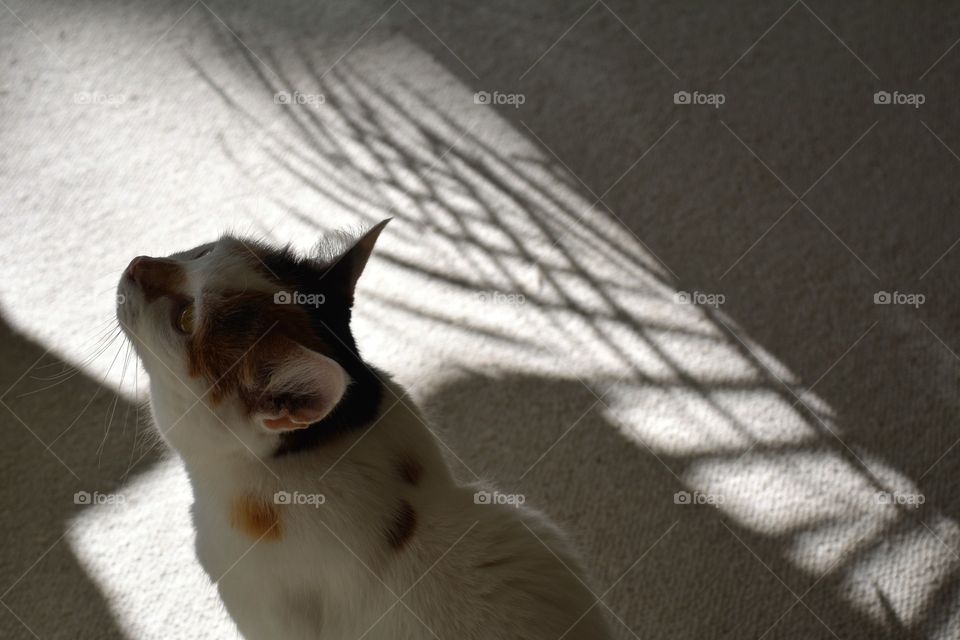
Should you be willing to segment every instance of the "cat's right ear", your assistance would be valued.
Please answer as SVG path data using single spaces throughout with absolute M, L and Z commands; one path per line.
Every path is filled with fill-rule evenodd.
M 255 418 L 265 430 L 275 432 L 288 431 L 305 428 L 327 416 L 341 400 L 349 383 L 349 378 L 345 370 L 333 359 L 298 344 L 271 370 L 266 386 L 260 393 L 259 409 L 255 413 Z
M 323 277 L 325 281 L 332 283 L 347 300 L 352 300 L 356 284 L 366 265 L 378 238 L 383 229 L 392 218 L 387 218 L 369 229 L 346 251 L 336 261 L 328 270 Z

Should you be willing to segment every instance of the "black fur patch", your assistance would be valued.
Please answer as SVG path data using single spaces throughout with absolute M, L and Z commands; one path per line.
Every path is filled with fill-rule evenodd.
M 364 362 L 357 348 L 350 326 L 353 297 L 353 273 L 346 268 L 350 265 L 350 254 L 329 266 L 298 257 L 286 249 L 276 249 L 254 244 L 254 251 L 260 259 L 260 267 L 264 275 L 276 281 L 287 290 L 307 294 L 321 294 L 324 304 L 301 306 L 308 315 L 312 332 L 324 346 L 324 353 L 344 368 L 351 381 L 344 396 L 334 410 L 322 420 L 312 424 L 307 428 L 284 432 L 280 437 L 280 444 L 274 456 L 287 455 L 319 446 L 346 433 L 367 427 L 377 419 L 384 392 L 381 378 L 385 375 L 377 372 Z

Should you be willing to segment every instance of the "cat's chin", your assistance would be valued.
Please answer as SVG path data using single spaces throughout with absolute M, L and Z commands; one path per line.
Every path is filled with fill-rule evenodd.
M 115 310 L 117 319 L 125 335 L 137 347 L 137 337 L 140 332 L 137 327 L 141 314 L 140 309 L 143 303 L 139 293 L 126 276 L 120 279 L 116 292 L 116 305 Z

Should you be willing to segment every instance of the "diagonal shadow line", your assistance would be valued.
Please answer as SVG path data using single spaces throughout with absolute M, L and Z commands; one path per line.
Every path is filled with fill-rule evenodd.
M 448 160 L 447 164 L 452 166 L 454 161 L 458 162 L 469 167 L 475 171 L 479 170 L 479 174 L 489 182 L 492 178 L 497 181 L 493 183 L 498 185 L 498 191 L 511 194 L 513 190 L 506 184 L 498 181 L 495 174 L 483 170 L 484 165 L 476 162 L 471 163 L 470 159 L 454 149 L 448 154 L 454 158 Z M 645 336 L 642 327 L 637 327 L 649 347 L 656 351 L 658 356 L 662 358 L 667 362 L 675 369 L 682 372 L 682 368 L 679 363 L 674 361 L 652 340 Z M 700 391 L 704 400 L 711 404 L 717 410 L 734 424 L 738 424 L 737 420 L 724 409 L 717 404 L 710 395 L 701 389 Z M 394 102 L 391 102 L 389 97 L 378 94 L 378 98 L 386 102 L 404 117 L 413 118 L 411 114 L 406 113 L 405 110 Z M 614 302 L 613 308 L 618 310 L 621 315 L 618 319 L 628 321 L 632 320 Z M 572 305 L 575 311 L 583 310 L 578 306 L 574 300 L 568 298 L 564 300 L 564 304 Z M 352 117 L 357 118 L 364 114 L 364 110 L 360 109 L 359 115 L 352 113 L 347 114 L 343 117 L 348 120 Z M 694 388 L 699 388 L 695 380 L 689 377 L 683 379 Z M 346 77 L 340 77 L 341 83 L 340 88 L 342 91 L 347 82 Z M 568 254 L 566 257 L 572 264 L 577 264 L 577 261 Z M 470 192 L 469 181 L 467 184 L 468 193 L 476 197 L 476 190 Z M 353 126 L 355 132 L 360 131 L 362 128 L 358 123 Z M 602 335 L 596 336 L 603 342 L 607 342 L 606 336 Z M 521 250 L 520 255 L 530 260 L 530 254 L 526 254 Z M 451 148 L 448 144 L 443 147 L 444 152 L 449 151 Z M 359 95 L 354 90 L 353 99 L 359 99 Z M 815 420 L 822 422 L 818 416 L 810 414 Z M 509 278 L 509 270 L 502 270 Z M 494 212 L 492 220 L 496 223 L 496 215 Z M 631 362 L 625 361 L 627 367 L 631 366 Z M 541 231 L 548 231 L 546 228 L 541 226 Z M 537 224 L 542 224 L 537 220 L 533 220 Z M 610 349 L 615 352 L 615 346 Z M 368 119 L 366 125 L 371 124 Z M 516 237 L 513 242 L 518 243 Z M 599 288 L 602 292 L 603 288 L 601 285 Z M 482 200 L 482 196 L 476 199 Z M 764 371 L 761 367 L 758 371 Z M 369 113 L 369 106 L 366 113 Z M 807 406 L 806 411 L 810 411 Z

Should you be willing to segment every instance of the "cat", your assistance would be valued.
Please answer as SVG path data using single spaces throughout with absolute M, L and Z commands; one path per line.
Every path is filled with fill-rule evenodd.
M 149 374 L 151 414 L 161 437 L 182 459 L 194 492 L 192 511 L 198 560 L 216 586 L 228 612 L 246 640 L 319 639 L 323 640 L 488 639 L 601 639 L 609 636 L 596 598 L 587 585 L 574 550 L 564 534 L 543 515 L 523 505 L 488 499 L 482 487 L 457 484 L 419 410 L 400 385 L 362 360 L 349 325 L 356 284 L 388 219 L 357 236 L 340 231 L 326 238 L 310 256 L 232 236 L 163 258 L 135 257 L 123 273 L 118 288 L 118 320 Z

